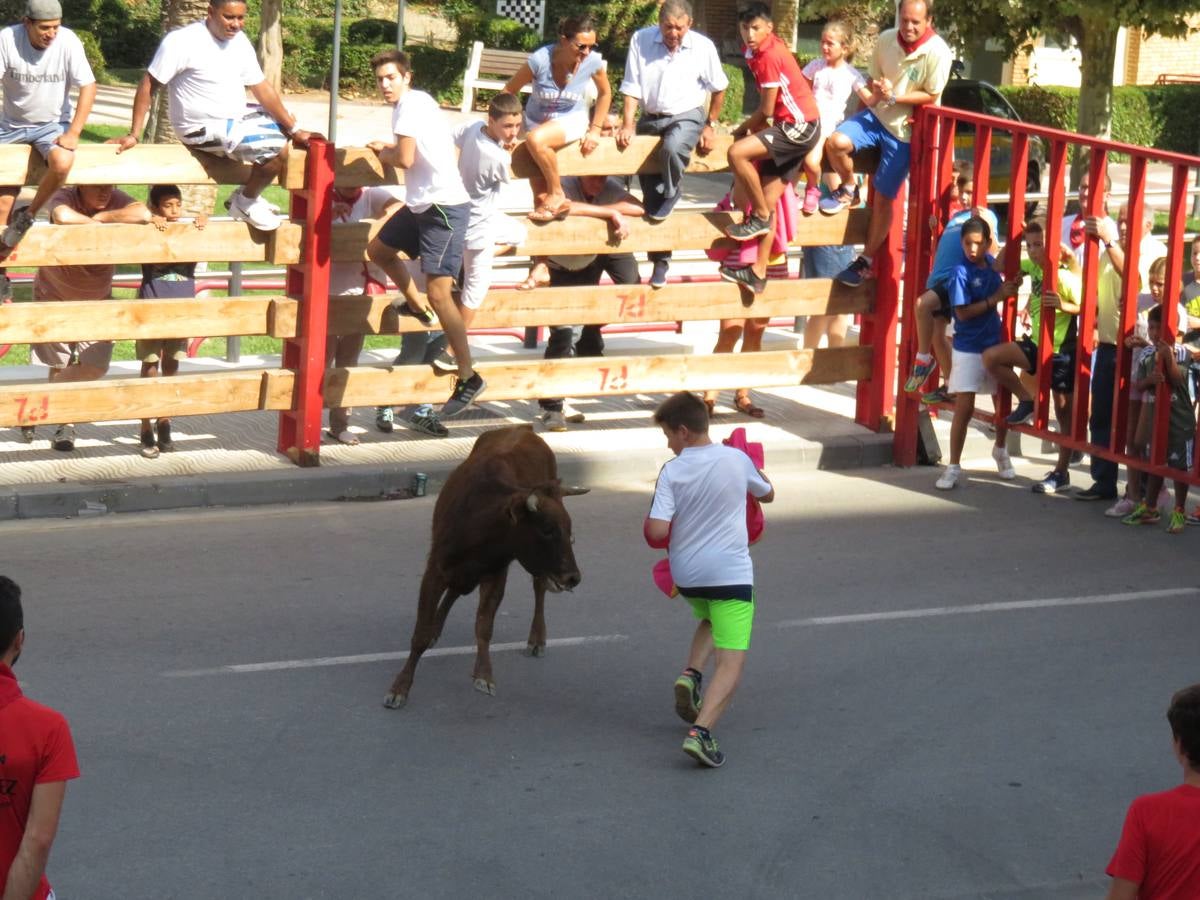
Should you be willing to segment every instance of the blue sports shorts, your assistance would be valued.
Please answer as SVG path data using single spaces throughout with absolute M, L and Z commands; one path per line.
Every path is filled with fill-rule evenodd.
M 434 204 L 417 214 L 408 206 L 401 207 L 384 224 L 377 235 L 379 241 L 413 259 L 420 259 L 420 270 L 427 276 L 443 276 L 458 277 L 462 267 L 469 203 L 454 205 Z
M 894 199 L 909 174 L 911 144 L 899 140 L 888 131 L 870 110 L 862 110 L 836 127 L 836 131 L 851 139 L 855 151 L 869 147 L 879 148 L 880 154 L 878 167 L 872 179 L 876 190 L 886 198 Z

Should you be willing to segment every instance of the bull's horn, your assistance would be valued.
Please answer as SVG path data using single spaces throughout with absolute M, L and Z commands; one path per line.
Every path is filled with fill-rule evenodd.
M 538 498 L 536 492 L 531 492 L 526 499 L 526 505 L 528 510 L 532 513 L 538 512 Z
M 567 486 L 560 489 L 563 496 L 570 496 L 586 494 L 590 491 L 590 488 L 578 486 Z

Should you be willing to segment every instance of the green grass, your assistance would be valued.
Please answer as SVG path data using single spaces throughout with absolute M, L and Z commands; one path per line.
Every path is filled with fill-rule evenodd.
M 1170 221 L 1168 213 L 1158 212 L 1155 215 L 1155 220 L 1153 229 L 1153 233 L 1167 235 Z M 1185 222 L 1185 232 L 1190 233 L 1195 233 L 1200 232 L 1200 217 L 1188 216 Z

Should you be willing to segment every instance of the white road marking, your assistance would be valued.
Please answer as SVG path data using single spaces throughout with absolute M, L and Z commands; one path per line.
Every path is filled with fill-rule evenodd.
M 1200 594 L 1200 587 L 1179 588 L 1086 596 L 989 603 L 959 606 L 949 606 L 785 620 L 775 624 L 779 628 L 810 627 L 948 616 L 1049 608 L 1108 604 L 1186 596 Z
M 233 674 L 242 674 L 390 661 L 405 660 L 409 654 L 407 650 L 344 656 L 274 661 L 258 663 L 235 664 L 206 669 L 170 671 L 162 673 L 165 677 L 190 677 Z M 567 647 L 627 640 L 629 636 L 621 634 L 609 634 L 551 639 L 547 640 L 547 648 Z M 425 652 L 422 658 L 469 655 L 477 652 L 474 645 L 451 647 L 435 647 Z M 528 645 L 526 641 L 491 644 L 491 652 L 522 650 Z

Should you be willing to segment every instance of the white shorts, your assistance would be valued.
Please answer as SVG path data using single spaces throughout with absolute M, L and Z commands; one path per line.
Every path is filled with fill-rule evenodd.
M 590 122 L 589 111 L 585 109 L 568 115 L 549 119 L 544 122 L 535 122 L 526 116 L 525 123 L 526 133 L 545 124 L 556 124 L 563 130 L 567 144 L 581 139 L 586 135 Z
M 984 366 L 981 353 L 966 352 L 955 349 L 952 352 L 952 367 L 946 390 L 953 394 L 958 393 L 992 394 L 996 391 L 997 385 Z

